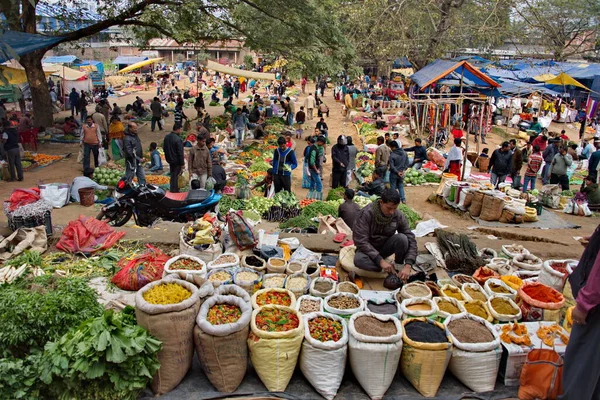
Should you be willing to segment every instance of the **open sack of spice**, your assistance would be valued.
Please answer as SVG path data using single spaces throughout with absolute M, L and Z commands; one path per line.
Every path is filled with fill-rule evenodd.
M 213 295 L 206 300 L 200 308 L 194 329 L 194 341 L 197 355 L 202 369 L 213 386 L 220 392 L 230 393 L 235 391 L 245 377 L 248 361 L 248 354 L 247 341 L 249 333 L 249 327 L 252 311 L 250 304 L 240 297 L 232 295 Z

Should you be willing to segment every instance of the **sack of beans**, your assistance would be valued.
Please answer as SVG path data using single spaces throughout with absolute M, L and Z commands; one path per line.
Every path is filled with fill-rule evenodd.
M 255 255 L 245 255 L 241 257 L 240 265 L 241 267 L 248 268 L 252 269 L 258 272 L 264 273 L 266 270 L 266 263 L 264 259 Z
M 215 259 L 207 264 L 208 271 L 215 269 L 228 268 L 233 268 L 238 267 L 240 262 L 239 258 L 236 254 L 232 253 L 223 253 Z
M 344 375 L 346 362 L 348 338 L 348 328 L 345 320 L 339 316 L 318 312 L 314 312 L 303 315 L 304 328 L 304 339 L 299 360 L 300 369 L 305 377 L 316 390 L 320 394 L 326 399 L 331 400 L 335 397 L 340 386 Z
M 441 290 L 443 297 L 449 298 L 453 298 L 459 301 L 465 301 L 466 297 L 459 287 L 457 287 L 453 285 L 445 285 L 441 287 Z
M 462 286 L 462 290 L 465 295 L 466 300 L 479 300 L 485 302 L 488 300 L 489 296 L 481 286 L 477 283 L 464 283 Z
M 270 288 L 268 289 L 262 289 L 255 292 L 251 298 L 251 304 L 253 309 L 257 309 L 264 306 L 269 305 L 276 305 L 288 307 L 295 309 L 296 303 L 296 296 L 290 291 L 286 289 L 276 288 Z
M 287 265 L 287 261 L 283 258 L 277 257 L 273 257 L 268 259 L 267 264 L 267 272 L 270 273 L 285 273 Z
M 515 300 L 517 295 L 517 292 L 500 279 L 492 278 L 486 281 L 484 285 L 484 290 L 487 292 L 488 296 L 500 296 L 509 298 Z
M 262 382 L 269 392 L 284 392 L 294 372 L 304 337 L 304 328 L 302 320 L 293 308 L 276 305 L 266 305 L 253 311 L 251 321 L 251 332 L 248 338 L 247 343 L 252 364 Z
M 287 275 L 283 273 L 271 273 L 269 274 L 264 274 L 262 282 L 262 288 L 283 288 Z
M 551 287 L 560 292 L 563 290 L 566 280 L 569 275 L 568 266 L 577 267 L 578 261 L 574 260 L 548 260 L 543 263 L 538 280 L 538 282 Z
M 162 342 L 162 348 L 158 354 L 160 368 L 154 377 L 150 388 L 157 394 L 164 394 L 175 388 L 185 376 L 191 366 L 194 351 L 193 338 L 193 330 L 200 305 L 199 289 L 192 283 L 176 279 L 163 279 L 149 284 L 138 291 L 135 298 L 137 323 L 147 329 L 149 333 Z
M 213 386 L 220 392 L 230 393 L 235 391 L 245 377 L 248 361 L 247 341 L 249 333 L 249 327 L 252 311 L 250 304 L 238 296 L 228 295 L 215 295 L 207 299 L 202 305 L 196 320 L 197 324 L 194 328 L 194 341 L 197 355 L 202 369 Z
M 387 298 L 385 299 L 369 299 L 365 301 L 365 311 L 369 311 L 376 314 L 391 315 L 401 319 L 402 313 L 398 302 L 393 299 Z
M 341 293 L 349 293 L 358 295 L 360 290 L 360 289 L 355 283 L 351 282 L 339 282 L 336 287 L 335 293 L 336 292 Z
M 318 277 L 311 280 L 310 293 L 311 295 L 324 298 L 336 292 L 336 283 L 333 279 L 327 278 Z
M 553 288 L 538 282 L 525 282 L 518 292 L 519 296 L 517 302 L 521 310 L 523 321 L 527 322 L 540 321 L 547 321 L 560 322 L 560 310 L 566 300 L 562 294 Z
M 482 392 L 493 391 L 497 377 L 502 350 L 498 333 L 492 324 L 480 318 L 466 314 L 454 315 L 447 318 L 444 324 L 453 343 L 452 355 L 448 368 L 458 379 L 470 389 L 476 392 Z
M 350 319 L 348 327 L 349 333 L 349 360 L 354 376 L 371 399 L 382 399 L 392 382 L 397 371 L 398 364 L 402 351 L 402 344 L 403 330 L 400 322 L 395 316 L 375 314 L 368 311 L 364 311 L 353 315 Z
M 223 296 L 229 295 L 236 296 L 242 298 L 245 302 L 250 303 L 250 296 L 247 291 L 234 284 L 230 284 L 226 285 L 222 285 L 213 291 L 215 295 L 225 295 Z
M 364 310 L 364 300 L 357 295 L 349 293 L 335 293 L 324 298 L 324 311 L 332 314 L 339 315 L 345 318 L 350 318 L 351 315 Z
M 299 272 L 287 276 L 284 284 L 284 288 L 291 291 L 297 297 L 301 296 L 308 293 L 310 287 L 311 279 L 307 274 L 303 272 Z
M 465 308 L 461 302 L 454 298 L 444 297 L 434 297 L 433 300 L 438 307 L 438 311 L 437 315 L 439 320 L 443 321 L 449 316 L 466 312 Z
M 489 322 L 493 322 L 493 318 L 490 313 L 487 306 L 486 302 L 479 300 L 469 300 L 462 303 L 467 313 L 481 318 L 486 320 Z
M 445 328 L 441 323 L 422 318 L 411 318 L 403 321 L 404 335 L 404 346 L 400 362 L 401 371 L 410 383 L 425 397 L 435 397 L 451 357 L 452 344 Z
M 405 285 L 401 288 L 400 293 L 402 300 L 399 300 L 400 302 L 405 299 L 413 298 L 417 297 L 422 298 L 426 298 L 431 299 L 432 295 L 431 290 L 422 282 L 414 282 Z
M 298 313 L 304 315 L 314 312 L 323 312 L 323 305 L 324 301 L 323 298 L 310 295 L 303 295 L 297 299 L 295 308 Z
M 256 271 L 252 269 L 246 268 L 241 268 L 235 272 L 233 280 L 235 285 L 237 285 L 246 291 L 251 297 L 256 291 L 261 289 L 262 283 L 262 273 Z
M 205 262 L 198 258 L 190 255 L 179 255 L 170 259 L 165 263 L 163 277 L 172 274 L 176 274 L 179 278 L 200 286 L 206 281 L 207 269 Z
M 402 301 L 400 305 L 400 309 L 402 313 L 402 319 L 425 317 L 426 318 L 436 318 L 438 310 L 437 306 L 431 299 L 425 298 L 410 298 Z
M 508 322 L 513 321 L 520 320 L 522 316 L 522 313 L 518 305 L 510 298 L 502 296 L 495 295 L 491 296 L 487 302 L 488 309 L 491 315 L 496 321 L 503 322 Z
M 291 275 L 291 274 L 300 273 L 306 272 L 306 267 L 307 267 L 305 263 L 297 261 L 291 261 L 287 264 L 286 269 L 286 274 Z

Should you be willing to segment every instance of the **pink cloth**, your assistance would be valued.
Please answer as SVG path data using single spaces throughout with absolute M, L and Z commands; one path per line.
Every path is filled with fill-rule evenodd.
M 600 253 L 596 257 L 594 264 L 591 270 L 585 286 L 580 289 L 576 300 L 578 309 L 588 313 L 591 309 L 600 304 Z

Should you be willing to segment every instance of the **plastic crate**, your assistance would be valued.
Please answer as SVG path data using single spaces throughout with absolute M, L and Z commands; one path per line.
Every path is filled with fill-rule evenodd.
M 37 216 L 29 217 L 14 217 L 8 216 L 8 225 L 11 230 L 15 231 L 20 228 L 33 228 L 41 225 L 45 225 L 46 232 L 48 237 L 52 235 L 53 231 L 51 216 L 51 211 L 46 211 L 45 213 Z
M 526 204 L 528 207 L 535 208 L 538 216 L 542 214 L 543 208 L 543 204 L 540 202 L 527 202 Z

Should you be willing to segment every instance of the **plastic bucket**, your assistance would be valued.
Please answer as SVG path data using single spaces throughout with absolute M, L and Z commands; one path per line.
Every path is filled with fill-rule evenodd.
M 84 206 L 85 207 L 89 207 L 93 205 L 94 204 L 95 196 L 95 192 L 94 188 L 82 188 L 78 190 L 78 191 L 80 199 L 80 205 Z

